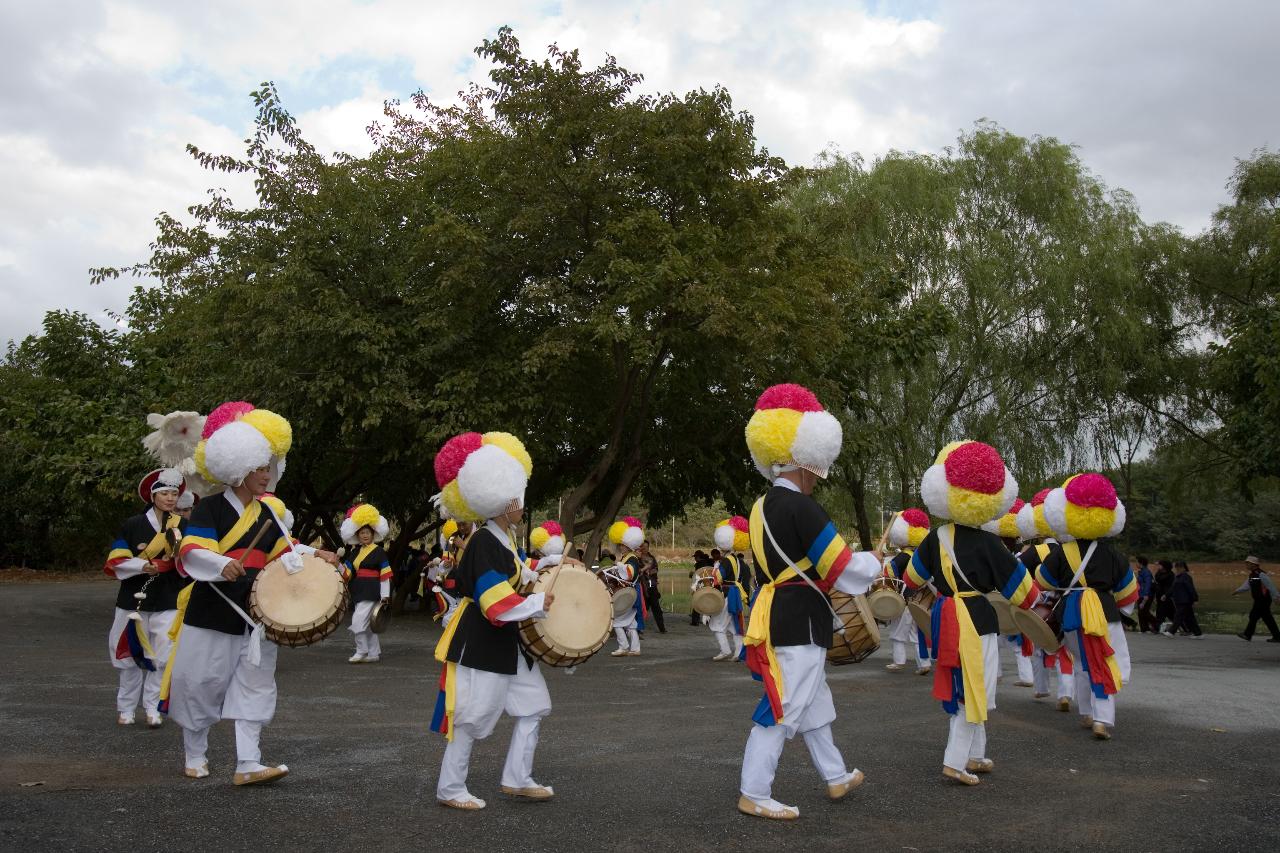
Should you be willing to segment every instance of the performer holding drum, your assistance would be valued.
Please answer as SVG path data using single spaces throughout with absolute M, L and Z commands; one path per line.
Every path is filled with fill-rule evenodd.
M 355 547 L 343 556 L 342 564 L 350 580 L 351 596 L 354 606 L 350 628 L 355 638 L 355 652 L 347 661 L 354 664 L 377 663 L 380 659 L 381 649 L 379 635 L 373 631 L 372 618 L 375 608 L 390 606 L 392 570 L 386 553 L 380 545 L 389 531 L 389 524 L 373 504 L 364 503 L 349 508 L 340 529 L 340 534 L 344 542 Z
M 1075 695 L 1082 723 L 1098 740 L 1109 740 L 1115 723 L 1115 696 L 1131 676 L 1129 649 L 1119 614 L 1131 613 L 1139 595 L 1136 580 L 1126 560 L 1104 539 L 1116 536 L 1123 530 L 1126 514 L 1111 482 L 1102 474 L 1086 473 L 1070 477 L 1061 488 L 1052 490 L 1044 500 L 1044 514 L 1050 528 L 1064 540 L 1061 549 L 1047 554 L 1036 573 L 1041 583 L 1062 593 L 1061 617 L 1066 646 L 1073 658 Z
M 932 515 L 954 521 L 930 532 L 913 555 L 903 579 L 912 590 L 933 582 L 940 596 L 931 613 L 931 653 L 935 663 L 933 693 L 950 717 L 949 734 L 943 762 L 943 776 L 971 786 L 980 783 L 975 773 L 990 773 L 995 763 L 986 756 L 986 713 L 995 707 L 996 679 L 999 667 L 996 613 L 984 593 L 995 591 L 1015 607 L 1031 607 L 1039 597 L 1039 590 L 1028 572 L 994 534 L 978 528 L 982 524 L 1005 513 L 1016 498 L 1017 484 L 994 447 L 976 441 L 959 441 L 946 445 L 921 480 L 921 496 Z
M 536 800 L 551 799 L 554 790 L 533 780 L 532 768 L 541 720 L 551 711 L 550 696 L 538 664 L 521 649 L 518 622 L 546 617 L 554 598 L 553 592 L 535 592 L 523 597 L 516 592 L 525 568 L 509 531 L 522 519 L 524 495 L 533 464 L 523 444 L 514 436 L 503 432 L 468 433 L 455 436 L 442 447 L 434 462 L 442 511 L 450 517 L 479 523 L 453 573 L 460 604 L 436 647 L 435 657 L 444 665 L 431 727 L 448 738 L 435 794 L 441 805 L 464 810 L 484 809 L 485 801 L 472 795 L 466 786 L 472 745 L 490 735 L 503 711 L 516 720 L 503 772 L 501 790 L 508 795 Z
M 151 471 L 139 484 L 137 493 L 146 506 L 145 511 L 126 520 L 112 545 L 103 572 L 121 581 L 116 601 L 115 615 L 108 639 L 109 656 L 120 677 L 117 698 L 117 724 L 134 725 L 137 704 L 141 701 L 149 728 L 159 728 L 163 721 L 159 708 L 162 675 L 170 654 L 169 630 L 177 613 L 177 597 L 188 581 L 175 570 L 175 544 L 186 529 L 186 521 L 175 512 L 177 502 L 186 492 L 182 474 L 172 467 Z
M 1033 662 L 1034 648 L 1031 640 L 1021 632 L 1006 601 L 997 594 L 989 597 L 996 610 L 1002 636 L 1006 641 L 1005 647 L 1010 651 L 1014 659 L 1017 676 L 1014 686 L 1033 687 Z M 1015 499 L 1011 507 L 999 517 L 983 524 L 982 529 L 998 536 L 1010 553 L 1017 554 L 1019 533 L 1017 523 L 1018 514 L 1026 504 L 1020 499 Z M 1028 571 L 1034 576 L 1034 568 L 1024 564 Z
M 849 771 L 832 737 L 831 724 L 837 716 L 823 668 L 833 636 L 833 611 L 827 595 L 837 589 L 854 596 L 865 592 L 882 567 L 878 552 L 851 553 L 821 506 L 810 496 L 818 479 L 825 478 L 841 448 L 841 424 L 823 408 L 812 392 L 796 384 L 769 387 L 759 398 L 745 432 L 748 449 L 758 470 L 773 485 L 750 511 L 750 543 L 756 560 L 758 588 L 745 641 L 748 667 L 765 686 L 744 751 L 738 809 L 745 814 L 787 821 L 799 817 L 799 809 L 773 800 L 772 789 L 777 764 L 787 740 L 801 733 L 831 800 L 839 800 L 864 780 L 861 770 Z
M 277 646 L 248 628 L 252 623 L 246 613 L 254 581 L 263 567 L 290 548 L 292 544 L 272 512 L 257 499 L 276 485 L 291 443 L 291 425 L 281 416 L 240 401 L 221 405 L 208 416 L 195 457 L 199 471 L 208 481 L 226 485 L 226 490 L 197 504 L 181 548 L 182 569 L 196 581 L 185 609 L 181 639 L 173 661 L 169 713 L 184 730 L 185 774 L 193 779 L 208 776 L 207 741 L 209 728 L 220 719 L 235 720 L 238 762 L 232 781 L 237 785 L 271 782 L 288 774 L 288 767 L 261 764 L 260 733 L 273 717 L 276 703 L 275 666 Z M 336 554 L 320 551 L 316 555 L 336 564 Z
M 888 529 L 888 542 L 901 550 L 888 562 L 887 569 L 897 580 L 902 580 L 907 567 L 915 550 L 929 532 L 930 522 L 928 515 L 918 508 L 908 508 L 897 514 Z M 905 609 L 890 626 L 890 636 L 892 643 L 892 662 L 886 665 L 886 670 L 893 672 L 901 671 L 906 665 L 908 648 L 914 648 L 917 662 L 916 674 L 923 676 L 931 672 L 928 639 L 924 631 L 919 629 L 910 609 Z M 912 598 L 921 598 L 918 593 Z
M 615 601 L 615 613 L 612 624 L 618 643 L 618 648 L 610 655 L 616 657 L 641 655 L 639 632 L 644 630 L 646 607 L 639 583 L 640 559 L 634 552 L 644 541 L 643 526 L 639 519 L 628 515 L 610 526 L 608 533 L 610 541 L 627 549 L 627 553 L 620 556 L 615 564 L 601 572 L 602 579 L 610 589 Z
M 1058 593 L 1046 588 L 1033 612 L 1042 613 L 1041 625 L 1030 622 L 1023 626 L 1023 634 L 1028 635 L 1035 648 L 1031 661 L 1035 699 L 1050 696 L 1049 671 L 1057 672 L 1056 698 L 1058 711 L 1069 712 L 1071 699 L 1074 695 L 1074 668 L 1069 652 L 1061 643 L 1062 635 Z M 1018 558 L 1033 575 L 1047 556 L 1054 551 L 1061 551 L 1061 545 L 1053 537 L 1044 515 L 1043 501 L 1051 490 L 1047 488 L 1037 493 L 1018 511 L 1017 526 L 1025 546 Z M 1021 610 L 1014 618 L 1024 621 Z

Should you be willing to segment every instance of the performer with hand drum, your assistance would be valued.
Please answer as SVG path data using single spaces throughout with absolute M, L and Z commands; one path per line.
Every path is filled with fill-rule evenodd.
M 339 532 L 344 542 L 354 547 L 341 558 L 345 574 L 350 578 L 351 596 L 354 606 L 350 628 L 355 638 L 355 652 L 347 661 L 354 664 L 375 663 L 380 660 L 381 648 L 379 636 L 374 632 L 371 618 L 376 606 L 390 606 L 392 570 L 386 553 L 380 545 L 389 531 L 389 524 L 373 504 L 363 503 L 349 508 Z

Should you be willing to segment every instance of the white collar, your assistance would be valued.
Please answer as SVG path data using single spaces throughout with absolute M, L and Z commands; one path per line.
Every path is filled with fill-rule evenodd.
M 493 518 L 486 521 L 485 527 L 493 533 L 505 547 L 512 550 L 512 545 L 511 540 L 507 532 L 500 527 Z
M 792 481 L 786 478 L 779 476 L 773 482 L 773 486 L 776 486 L 785 488 L 795 492 L 801 492 L 800 487 Z
M 246 508 L 240 501 L 232 489 L 229 487 L 224 490 L 222 494 L 238 515 L 243 515 Z
M 152 505 L 145 514 L 146 518 L 155 531 L 159 532 L 161 528 L 160 522 L 159 520 L 160 512 L 156 506 Z

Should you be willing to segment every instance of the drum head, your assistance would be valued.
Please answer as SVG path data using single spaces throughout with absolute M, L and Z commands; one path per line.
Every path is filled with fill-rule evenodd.
M 537 620 L 541 634 L 553 642 L 557 649 L 570 653 L 582 653 L 597 649 L 609 629 L 611 618 L 610 598 L 607 590 L 597 577 L 588 570 L 575 566 L 564 566 L 559 571 L 557 580 L 552 590 L 554 601 L 545 619 Z M 534 588 L 535 592 L 544 591 L 551 572 L 539 578 Z M 634 603 L 635 591 L 630 588 L 631 599 Z
M 267 566 L 258 574 L 254 585 L 255 615 L 277 627 L 288 629 L 309 626 L 331 616 L 336 606 L 342 601 L 344 589 L 339 575 L 330 564 L 315 556 L 303 556 L 303 569 L 291 575 L 278 559 Z
M 885 622 L 891 622 L 901 615 L 906 605 L 905 601 L 901 595 L 895 591 L 882 588 L 870 593 L 867 597 L 869 608 L 876 619 Z
M 931 633 L 931 610 L 926 608 L 920 603 L 916 601 L 912 601 L 907 603 L 907 608 L 918 629 L 928 635 Z
M 713 616 L 721 612 L 726 607 L 726 601 L 722 592 L 712 587 L 703 586 L 692 594 L 691 605 L 694 611 L 705 616 Z
M 1015 609 L 1012 613 L 1013 620 L 1019 632 L 1028 638 L 1036 646 L 1052 654 L 1060 649 L 1061 643 L 1051 626 L 1047 623 L 1037 614 L 1029 610 Z
M 370 630 L 376 634 L 382 634 L 388 626 L 391 618 L 391 609 L 390 604 L 385 604 L 379 600 L 374 606 L 370 615 Z
M 611 604 L 613 616 L 618 617 L 623 616 L 634 607 L 636 599 L 636 592 L 634 587 L 625 587 L 615 592 L 612 596 Z
M 1013 617 L 1013 609 L 1009 602 L 998 592 L 993 591 L 986 593 L 986 597 L 996 612 L 998 620 L 1000 635 L 1011 635 L 1020 633 L 1019 628 Z

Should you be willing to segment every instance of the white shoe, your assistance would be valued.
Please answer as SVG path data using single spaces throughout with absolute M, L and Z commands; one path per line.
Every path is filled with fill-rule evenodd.
M 441 806 L 446 807 L 463 810 L 479 810 L 485 808 L 486 804 L 484 800 L 480 799 L 468 794 L 465 798 L 446 800 L 438 798 L 438 802 Z
M 610 653 L 610 656 L 617 657 L 626 656 L 630 654 L 628 650 L 621 648 Z
M 720 653 L 713 657 L 711 660 L 716 662 L 726 660 L 731 656 L 727 653 Z
M 117 724 L 121 726 L 127 726 L 136 724 L 134 714 L 118 713 Z
M 363 659 L 362 663 L 376 663 L 380 661 L 380 656 L 368 656 Z
M 198 767 L 184 767 L 184 775 L 188 778 L 197 779 L 209 777 L 209 770 L 208 763 L 204 762 Z
M 896 663 L 892 663 L 885 665 L 885 669 L 890 672 L 898 672 L 903 670 L 905 665 Z
M 151 729 L 159 729 L 163 724 L 163 717 L 158 714 L 147 714 L 147 726 Z
M 738 810 L 745 814 L 775 820 L 795 820 L 800 816 L 798 807 L 785 805 L 771 799 L 763 802 L 753 800 L 741 794 L 738 803 Z
M 1174 637 L 1175 635 L 1171 632 L 1167 630 L 1163 630 L 1160 632 L 1163 636 L 1170 637 Z
M 366 659 L 366 655 L 363 653 L 357 653 L 348 659 L 349 663 L 355 664 L 364 662 Z

